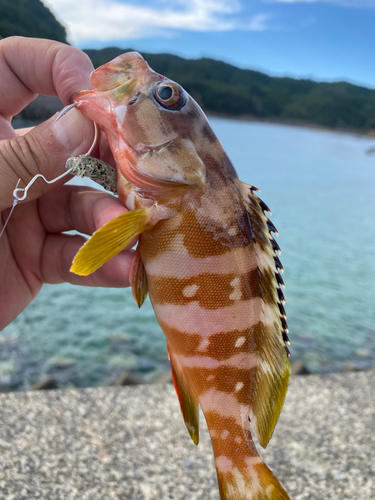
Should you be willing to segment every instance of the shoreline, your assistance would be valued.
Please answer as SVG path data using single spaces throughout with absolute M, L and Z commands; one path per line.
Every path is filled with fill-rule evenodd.
M 312 123 L 293 119 L 279 118 L 262 118 L 247 114 L 239 115 L 235 115 L 228 113 L 218 113 L 207 111 L 206 114 L 208 118 L 219 118 L 238 121 L 279 125 L 322 131 L 339 133 L 340 134 L 353 135 L 361 137 L 375 138 L 375 129 L 371 129 L 367 131 L 343 127 L 338 128 L 334 128 Z M 40 122 L 47 119 L 64 107 L 63 103 L 56 97 L 45 96 L 39 95 L 35 100 L 30 103 L 26 108 L 13 118 L 16 122 L 20 120 L 25 121 L 36 121 Z
M 65 391 L 70 390 L 110 389 L 112 387 L 135 386 L 152 386 L 162 384 L 173 384 L 172 374 L 170 368 L 164 371 L 160 371 L 151 377 L 136 371 L 123 369 L 122 371 L 113 372 L 111 376 L 103 380 L 103 384 L 95 385 L 75 385 L 73 380 L 64 381 L 65 375 L 64 370 L 74 369 L 74 364 L 69 363 L 69 359 L 61 358 L 61 365 L 56 364 L 56 371 L 42 373 L 38 379 L 32 383 L 24 383 L 22 388 L 12 387 L 12 384 L 7 384 L 0 380 L 0 394 L 7 394 L 29 392 L 51 390 Z M 361 368 L 349 363 L 341 371 L 311 372 L 301 358 L 291 361 L 291 379 L 303 377 L 328 377 L 336 375 L 343 375 L 351 373 L 360 373 L 375 372 L 375 364 L 369 367 Z
M 230 120 L 246 122 L 260 123 L 286 126 L 328 132 L 332 132 L 340 134 L 351 135 L 362 137 L 373 138 L 375 142 L 375 129 L 371 129 L 367 131 L 363 131 L 359 129 L 343 128 L 335 128 L 302 121 L 290 119 L 272 118 L 262 118 L 249 115 L 236 115 L 207 112 L 205 113 L 208 118 L 220 118 Z

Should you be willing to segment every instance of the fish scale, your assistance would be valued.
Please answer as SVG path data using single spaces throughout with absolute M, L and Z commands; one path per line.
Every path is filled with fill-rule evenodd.
M 259 455 L 253 442 L 250 427 L 265 447 L 273 433 L 287 390 L 290 368 L 285 342 L 288 341 L 280 273 L 282 267 L 278 256 L 279 248 L 272 235 L 276 229 L 265 214 L 270 209 L 256 194 L 257 189 L 240 181 L 233 166 L 199 106 L 180 86 L 151 70 L 138 53 L 128 53 L 97 69 L 92 76 L 93 90 L 80 92 L 73 97 L 81 111 L 100 125 L 106 134 L 116 162 L 117 187 L 120 198 L 130 211 L 120 215 L 95 232 L 74 258 L 72 271 L 84 275 L 93 272 L 138 236 L 139 240 L 130 275 L 134 297 L 140 307 L 148 292 L 157 318 L 166 337 L 174 383 L 187 429 L 195 444 L 199 441 L 198 407 L 202 408 L 212 440 L 221 500 L 287 500 L 289 496 Z

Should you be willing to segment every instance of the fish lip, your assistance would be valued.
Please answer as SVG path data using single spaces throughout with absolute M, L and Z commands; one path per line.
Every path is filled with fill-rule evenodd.
M 79 94 L 89 92 L 94 90 L 92 89 L 85 89 L 72 93 L 69 99 L 69 104 L 73 104 L 75 103 L 75 99 L 77 96 Z

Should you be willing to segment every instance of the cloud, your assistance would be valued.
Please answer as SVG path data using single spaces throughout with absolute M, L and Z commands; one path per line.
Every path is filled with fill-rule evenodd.
M 142 5 L 116 0 L 43 0 L 48 7 L 67 28 L 69 40 L 75 44 L 94 40 L 101 41 L 131 39 L 154 36 L 172 36 L 179 30 L 202 32 L 209 32 L 228 31 L 236 29 L 243 29 L 253 31 L 263 31 L 268 28 L 267 22 L 269 15 L 260 13 L 245 19 L 241 15 L 241 5 L 239 0 L 198 0 L 166 2 L 162 0 L 153 0 L 147 5 Z
M 250 21 L 247 27 L 248 30 L 255 31 L 264 31 L 268 29 L 269 29 L 268 22 L 269 20 L 272 16 L 269 14 L 264 13 L 261 13 L 254 15 Z
M 263 0 L 263 3 L 286 3 L 290 4 L 301 3 L 327 3 L 343 7 L 364 8 L 375 8 L 375 0 Z

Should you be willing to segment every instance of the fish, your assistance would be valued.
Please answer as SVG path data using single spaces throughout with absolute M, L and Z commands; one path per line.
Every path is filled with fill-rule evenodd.
M 194 443 L 199 443 L 199 406 L 203 411 L 212 443 L 221 500 L 285 500 L 291 498 L 261 458 L 254 443 L 252 432 L 256 435 L 262 448 L 267 445 L 272 435 L 286 396 L 290 371 L 288 330 L 284 305 L 282 267 L 279 257 L 280 249 L 274 237 L 278 232 L 268 216 L 270 209 L 257 195 L 258 188 L 240 181 L 228 156 L 199 105 L 179 84 L 153 71 L 139 53 L 129 52 L 98 68 L 91 74 L 92 89 L 80 91 L 71 100 L 82 113 L 99 125 L 106 135 L 116 164 L 116 186 L 112 186 L 128 211 L 109 221 L 89 238 L 74 258 L 71 271 L 82 276 L 92 273 L 137 238 L 138 242 L 130 272 L 133 297 L 140 308 L 149 293 L 156 317 L 165 335 L 174 385 L 186 427 Z

